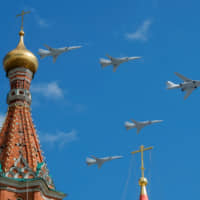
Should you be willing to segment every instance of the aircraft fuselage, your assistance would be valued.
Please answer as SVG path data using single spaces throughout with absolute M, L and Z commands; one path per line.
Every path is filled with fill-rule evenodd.
M 179 84 L 179 85 L 183 92 L 184 91 L 192 88 L 196 88 L 200 86 L 200 81 L 187 81 L 189 82 L 184 82 Z

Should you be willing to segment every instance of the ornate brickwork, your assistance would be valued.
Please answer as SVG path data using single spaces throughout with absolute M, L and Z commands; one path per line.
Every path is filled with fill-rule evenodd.
M 23 102 L 25 105 L 20 105 L 16 101 L 15 104 L 9 107 L 6 119 L 0 133 L 0 149 L 1 147 L 0 161 L 2 164 L 2 168 L 5 173 L 9 171 L 11 167 L 13 167 L 16 159 L 21 157 L 25 159 L 31 169 L 36 172 L 37 165 L 43 161 L 39 144 L 31 117 L 30 108 Z

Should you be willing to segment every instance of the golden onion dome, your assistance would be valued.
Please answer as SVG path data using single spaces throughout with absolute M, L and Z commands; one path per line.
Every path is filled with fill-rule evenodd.
M 24 35 L 24 31 L 22 29 L 19 33 L 20 37 L 20 40 L 16 48 L 8 53 L 4 58 L 3 63 L 5 71 L 7 72 L 12 69 L 19 67 L 24 67 L 30 70 L 34 73 L 37 71 L 38 66 L 38 62 L 36 57 L 33 53 L 26 49 L 23 39 Z

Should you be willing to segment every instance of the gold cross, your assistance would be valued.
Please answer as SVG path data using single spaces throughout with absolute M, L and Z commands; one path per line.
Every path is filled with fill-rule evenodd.
M 29 11 L 25 12 L 24 10 L 19 14 L 15 16 L 17 17 L 21 16 L 22 17 L 21 30 L 23 30 L 23 26 L 24 16 L 25 14 L 29 14 L 31 12 Z
M 142 177 L 144 177 L 144 169 L 145 171 L 144 165 L 143 156 L 143 152 L 149 150 L 153 149 L 153 147 L 144 148 L 144 147 L 145 146 L 141 145 L 139 150 L 131 152 L 133 154 L 142 152 L 141 153 L 141 169 Z

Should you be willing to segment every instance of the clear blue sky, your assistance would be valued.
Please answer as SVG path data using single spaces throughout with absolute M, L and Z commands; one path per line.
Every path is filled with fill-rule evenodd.
M 37 55 L 38 48 L 43 48 L 43 43 L 53 47 L 60 47 L 72 45 L 83 45 L 82 49 L 75 50 L 60 56 L 54 65 L 51 57 L 39 61 L 39 68 L 32 83 L 32 94 L 33 98 L 32 111 L 33 117 L 47 161 L 49 169 L 58 190 L 69 194 L 68 200 L 78 200 L 83 199 L 94 200 L 134 200 L 139 198 L 139 187 L 137 182 L 140 176 L 140 159 L 139 154 L 132 159 L 130 152 L 139 148 L 141 144 L 154 147 L 151 153 L 145 153 L 145 174 L 149 181 L 148 192 L 150 200 L 187 199 L 195 199 L 199 188 L 200 171 L 199 146 L 200 137 L 199 114 L 200 91 L 198 88 L 186 101 L 182 100 L 184 95 L 180 90 L 166 91 L 165 81 L 170 80 L 176 82 L 181 81 L 174 75 L 175 70 L 192 79 L 200 80 L 200 62 L 199 57 L 200 49 L 200 28 L 199 24 L 200 14 L 199 10 L 200 4 L 198 0 L 187 1 L 173 0 L 166 1 L 152 0 L 104 0 L 100 1 L 88 0 L 31 1 L 14 0 L 1 2 L 0 22 L 1 26 L 0 59 L 2 60 L 6 53 L 17 46 L 20 20 L 15 17 L 23 9 L 33 11 L 25 17 L 25 43 L 28 49 Z M 98 58 L 105 57 L 106 52 L 115 57 L 126 56 L 142 56 L 143 58 L 135 62 L 125 63 L 118 68 L 116 73 L 112 73 L 112 67 L 101 69 Z M 95 166 L 87 167 L 85 163 L 85 158 L 91 155 L 101 156 L 118 155 L 123 155 L 124 159 L 114 161 L 106 164 L 99 171 Z M 135 130 L 125 131 L 124 122 L 132 119 L 139 120 L 163 119 L 164 123 L 145 127 L 138 136 Z M 1 95 L 0 106 L 1 117 L 5 115 L 7 109 L 6 96 L 9 89 L 9 84 L 2 66 L 0 72 Z M 128 180 L 130 165 L 132 161 L 131 176 Z

